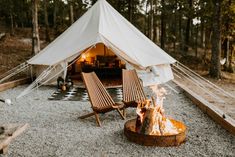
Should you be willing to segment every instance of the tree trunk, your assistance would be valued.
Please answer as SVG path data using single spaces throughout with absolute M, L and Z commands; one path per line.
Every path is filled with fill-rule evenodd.
M 153 0 L 150 0 L 150 38 L 153 42 L 153 37 L 154 29 L 153 31 L 154 25 L 153 27 L 154 23 L 154 13 L 153 4 Z
M 54 3 L 53 17 L 53 27 L 56 28 L 57 18 L 57 13 L 58 7 L 57 0 L 55 0 Z
M 47 6 L 48 8 L 48 0 L 44 0 L 44 15 L 45 29 L 45 36 L 46 38 L 44 39 L 48 42 L 50 42 L 51 41 L 50 36 L 49 28 L 48 15 Z
M 40 50 L 40 44 L 38 23 L 38 2 L 40 1 L 36 0 L 32 0 L 32 53 L 33 55 L 37 54 Z
M 221 0 L 213 0 L 213 5 L 214 5 L 212 21 L 213 25 L 212 26 L 212 38 L 211 42 L 212 46 L 212 54 L 211 59 L 210 72 L 209 72 L 211 77 L 217 78 L 217 79 L 221 78 L 221 67 L 220 63 L 221 47 Z
M 211 28 L 209 29 L 205 27 L 204 29 L 204 33 L 207 38 L 205 38 L 205 44 L 203 56 L 202 58 L 205 65 L 208 65 L 209 64 L 207 59 L 207 55 L 209 52 L 210 46 L 209 48 L 211 41 L 212 32 Z
M 177 19 L 176 21 L 177 17 L 176 10 L 174 13 L 174 23 L 172 24 L 173 26 L 173 52 L 176 53 L 176 38 L 177 34 L 176 36 L 177 31 L 176 33 L 177 29 Z M 174 6 L 177 6 L 177 0 L 174 1 Z M 177 8 L 178 7 L 175 7 L 175 11 Z
M 148 36 L 149 36 L 149 32 L 148 34 L 149 31 L 148 28 L 149 24 L 148 19 L 148 4 L 146 1 L 145 10 L 145 35 Z
M 164 6 L 165 8 L 165 0 L 163 0 L 161 1 L 162 5 L 161 18 L 161 48 L 164 49 L 165 49 L 165 45 L 166 33 L 166 26 L 165 17 L 165 13 L 164 8 L 165 10 Z
M 69 6 L 70 10 L 69 8 L 70 11 L 70 23 L 73 24 L 74 22 L 74 16 L 73 5 L 70 1 Z
M 224 58 L 226 58 L 226 61 L 224 67 L 225 71 L 229 71 L 229 63 L 230 65 L 229 61 L 229 57 L 230 45 L 230 37 L 229 32 L 226 32 L 227 34 L 226 38 L 223 45 L 224 45 L 223 50 L 224 48 Z M 226 18 L 225 25 L 225 26 L 226 29 L 224 30 L 229 31 L 230 29 L 230 18 Z M 229 0 L 227 3 L 228 6 L 231 6 L 231 0 Z
M 223 49 L 224 53 L 223 58 L 226 58 L 226 63 L 225 61 L 224 67 L 225 71 L 227 71 L 229 67 L 229 48 L 230 46 L 229 37 L 228 35 L 225 39 L 223 44 L 221 45 L 223 45 Z
M 10 14 L 11 27 L 10 34 L 13 35 L 14 35 L 14 20 L 12 10 Z
M 157 21 L 154 22 L 153 33 L 153 41 L 154 43 L 158 43 L 158 32 Z
M 201 48 L 205 48 L 205 31 L 204 20 L 202 17 L 201 21 L 201 25 L 200 36 L 200 45 L 203 47 Z
M 186 28 L 185 32 L 186 30 L 185 35 L 184 48 L 184 54 L 185 56 L 188 51 L 189 41 L 190 27 L 191 20 L 189 17 L 187 20 Z
M 235 48 L 235 46 L 231 46 L 231 48 L 229 58 L 229 65 L 228 72 L 233 73 L 234 73 L 234 70 L 232 66 L 232 61 Z
M 179 27 L 179 35 L 178 33 L 179 39 L 179 47 L 181 51 L 182 54 L 183 46 L 183 42 L 182 38 L 183 40 L 182 35 L 182 18 L 181 7 L 180 5 L 179 11 L 179 15 L 178 19 L 179 19 L 178 23 Z
M 156 30 L 156 42 L 159 43 L 160 43 L 160 37 L 161 39 L 160 30 L 160 20 L 155 22 L 157 23 Z
M 198 27 L 199 27 L 197 23 L 196 27 L 195 40 L 195 56 L 198 57 Z
M 10 20 L 10 34 L 13 35 L 14 35 L 14 19 L 13 12 L 14 14 L 13 10 L 14 6 L 14 2 L 12 0 L 8 0 L 10 1 L 8 2 L 10 5 L 8 9 L 9 10 Z
M 129 16 L 129 20 L 132 24 L 133 20 L 133 0 L 128 0 L 128 10 Z
M 190 10 L 188 14 L 189 14 L 187 18 L 186 29 L 185 37 L 184 46 L 184 55 L 188 55 L 186 53 L 188 52 L 190 37 L 191 23 L 192 19 L 191 16 L 191 12 L 190 14 L 192 7 L 192 0 L 188 0 L 189 6 L 189 10 Z

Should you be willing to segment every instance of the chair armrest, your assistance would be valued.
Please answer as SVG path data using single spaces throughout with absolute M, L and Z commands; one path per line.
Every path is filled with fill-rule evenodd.
M 113 108 L 118 109 L 119 108 L 120 109 L 124 108 L 125 105 L 122 103 L 123 104 L 118 103 L 114 103 L 116 104 L 112 105 Z

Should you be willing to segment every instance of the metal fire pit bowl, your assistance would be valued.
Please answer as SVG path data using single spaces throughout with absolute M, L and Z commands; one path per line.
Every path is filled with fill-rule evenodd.
M 127 138 L 130 141 L 141 145 L 148 146 L 157 146 L 162 147 L 175 146 L 179 146 L 180 144 L 185 142 L 186 138 L 186 126 L 182 123 L 173 119 L 170 119 L 170 120 L 178 129 L 180 128 L 179 132 L 178 134 L 164 135 L 149 135 L 141 134 L 135 131 L 135 129 L 136 119 L 132 119 L 127 121 L 124 126 L 124 134 Z

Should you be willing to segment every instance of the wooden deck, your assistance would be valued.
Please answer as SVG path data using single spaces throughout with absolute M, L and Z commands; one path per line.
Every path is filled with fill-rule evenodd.
M 0 127 L 0 154 L 6 154 L 8 149 L 8 147 L 11 141 L 25 131 L 26 129 L 29 125 L 27 124 L 2 124 L 4 125 L 0 125 L 1 129 Z M 4 131 L 3 129 L 4 127 Z
M 205 80 L 197 78 L 190 74 L 185 73 L 179 70 L 173 68 L 174 74 L 174 78 L 173 82 L 178 85 L 193 102 L 194 103 L 204 112 L 208 114 L 212 119 L 234 135 L 235 135 L 235 100 L 234 96 L 230 96 L 224 91 L 216 88 L 209 82 Z
M 19 85 L 25 84 L 31 82 L 31 79 L 29 78 L 22 78 L 17 80 L 16 80 L 0 84 L 0 92 L 8 89 L 13 88 Z

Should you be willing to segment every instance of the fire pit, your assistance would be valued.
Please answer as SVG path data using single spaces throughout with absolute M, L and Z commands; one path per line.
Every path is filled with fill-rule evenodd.
M 157 86 L 152 86 L 151 88 L 156 95 L 156 96 L 144 101 L 139 102 L 137 108 L 136 112 L 138 118 L 127 121 L 124 126 L 124 133 L 128 140 L 142 145 L 149 146 L 177 146 L 184 142 L 186 138 L 186 126 L 182 123 L 173 119 L 166 117 L 164 113 L 163 104 L 163 99 L 165 99 L 164 94 L 165 96 L 166 92 L 164 88 L 158 89 Z
M 146 146 L 159 146 L 163 147 L 172 146 L 177 146 L 184 142 L 186 137 L 186 128 L 184 124 L 178 121 L 171 119 L 170 119 L 172 123 L 180 129 L 178 131 L 180 132 L 176 134 L 160 135 L 148 135 L 136 132 L 136 119 L 132 119 L 127 121 L 124 126 L 124 133 L 128 140 L 135 143 Z

